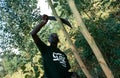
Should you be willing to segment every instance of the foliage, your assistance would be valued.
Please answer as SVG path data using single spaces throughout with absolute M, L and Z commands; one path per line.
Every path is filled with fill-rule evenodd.
M 19 66 L 25 67 L 23 66 L 30 61 L 32 61 L 32 59 L 37 52 L 37 51 L 32 43 L 31 39 L 30 38 L 29 33 L 32 27 L 33 23 L 33 22 L 37 21 L 36 17 L 36 13 L 40 11 L 38 10 L 37 12 L 33 11 L 36 9 L 36 5 L 37 1 L 35 0 L 1 0 L 1 5 L 0 7 L 1 11 L 0 13 L 2 18 L 0 20 L 1 23 L 0 28 L 1 28 L 0 30 L 2 34 L 0 36 L 2 38 L 2 42 L 0 42 L 1 46 L 0 46 L 2 50 L 1 54 L 2 60 L 4 63 L 3 67 L 4 67 L 3 71 L 6 72 L 5 75 L 10 72 L 15 72 Z M 33 48 L 32 50 L 30 49 Z
M 25 75 L 26 73 L 26 78 L 36 76 L 37 77 L 43 73 L 42 69 L 42 63 L 40 55 L 38 52 L 38 50 L 32 40 L 29 34 L 29 33 L 34 26 L 41 21 L 36 17 L 39 16 L 40 10 L 36 9 L 36 5 L 37 1 L 35 0 L 1 0 L 0 7 L 1 11 L 0 12 L 0 47 L 2 50 L 2 52 L 0 52 L 0 56 L 2 59 L 2 61 L 0 61 L 0 68 L 2 65 L 3 69 L 0 73 L 0 78 L 9 73 L 11 73 L 16 72 L 20 67 Z M 115 78 L 119 78 L 120 72 L 120 67 L 119 69 L 120 63 L 120 12 L 120 5 L 119 0 L 75 0 L 76 5 L 83 19 L 83 20 L 87 27 L 89 31 L 94 38 L 104 57 L 113 73 L 115 77 Z M 100 78 L 105 78 L 104 74 L 97 61 L 96 58 L 92 52 L 92 51 L 87 42 L 84 38 L 82 34 L 79 32 L 80 28 L 76 23 L 66 0 L 53 0 L 54 6 L 58 12 L 59 16 L 69 19 L 69 20 L 73 26 L 73 29 L 68 30 L 69 33 L 71 38 L 80 52 L 79 53 L 85 63 L 87 67 L 95 78 L 99 77 Z M 82 77 L 80 78 L 85 78 L 85 76 L 79 67 L 70 49 L 66 49 L 67 44 L 64 44 L 65 41 L 61 41 L 60 48 L 65 51 L 66 55 L 67 54 L 72 68 L 71 71 L 77 71 L 77 73 Z M 40 33 L 38 34 L 42 34 L 40 36 L 47 45 L 47 38 L 50 33 L 55 32 L 59 30 L 59 28 L 56 23 L 51 22 L 51 23 L 44 27 Z M 30 69 L 26 65 L 27 64 L 30 63 L 29 65 Z M 34 73 L 35 74 L 31 75 L 30 75 L 33 71 Z M 60 38 L 63 39 L 64 35 Z M 36 59 L 37 57 L 37 60 L 33 60 Z
M 119 74 L 120 59 L 119 55 L 120 49 L 120 41 L 119 43 L 120 35 L 120 21 L 119 17 L 120 11 L 119 6 L 120 8 L 119 0 L 113 0 L 109 1 L 103 0 L 75 0 L 76 5 L 78 9 L 78 10 L 82 16 L 83 20 L 92 36 L 93 36 L 105 59 L 106 60 L 108 65 L 112 71 L 115 76 L 115 78 L 118 78 L 120 74 Z M 66 2 L 66 0 L 57 0 L 56 3 L 58 2 L 58 6 L 56 6 L 56 9 L 58 9 L 58 13 L 60 11 L 62 16 L 62 17 L 66 17 L 70 19 L 70 22 L 71 20 L 74 26 L 75 26 L 74 31 L 70 31 L 69 34 L 71 34 L 71 38 L 75 39 L 75 44 L 82 53 L 80 53 L 80 55 L 83 59 L 86 65 L 91 72 L 91 73 L 93 76 L 103 78 L 104 76 L 104 75 L 92 51 L 87 42 L 82 35 L 79 30 L 79 26 L 77 27 L 72 16 L 72 14 L 69 7 L 67 7 L 68 5 Z M 79 73 L 80 69 L 78 72 L 79 74 L 83 74 L 81 73 L 83 72 Z M 67 12 L 69 13 L 64 13 Z M 75 70 L 77 71 L 76 68 Z M 76 66 L 75 64 L 74 66 Z M 117 71 L 118 73 L 116 73 Z

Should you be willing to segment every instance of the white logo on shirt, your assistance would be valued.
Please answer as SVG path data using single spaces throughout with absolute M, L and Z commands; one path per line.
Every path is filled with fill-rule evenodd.
M 59 61 L 60 64 L 64 67 L 66 67 L 66 63 L 64 55 L 60 54 L 62 53 L 57 53 L 53 52 L 53 61 Z

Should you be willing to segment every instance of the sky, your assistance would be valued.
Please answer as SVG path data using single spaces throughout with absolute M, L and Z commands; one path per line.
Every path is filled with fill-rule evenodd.
M 37 8 L 39 8 L 40 6 L 41 15 L 45 14 L 50 15 L 52 14 L 51 9 L 48 5 L 47 0 L 38 0 Z

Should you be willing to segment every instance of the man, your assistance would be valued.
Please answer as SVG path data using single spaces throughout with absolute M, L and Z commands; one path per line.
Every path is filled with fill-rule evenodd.
M 41 29 L 48 21 L 48 17 L 47 15 L 43 15 L 42 18 L 42 22 L 35 27 L 30 34 L 31 34 L 33 39 L 35 43 L 39 49 L 41 53 L 43 59 L 43 63 L 45 75 L 47 78 L 71 78 L 72 73 L 68 72 L 68 71 L 70 68 L 70 66 L 68 62 L 67 56 L 57 48 L 57 45 L 59 41 L 58 37 L 56 33 L 51 34 L 49 39 L 47 40 L 50 42 L 50 46 L 48 46 L 43 42 L 42 41 L 38 36 L 37 34 Z

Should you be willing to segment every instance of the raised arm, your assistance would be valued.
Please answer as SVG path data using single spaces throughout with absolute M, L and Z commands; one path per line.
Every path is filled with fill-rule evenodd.
M 33 38 L 36 34 L 37 36 L 37 34 L 43 26 L 47 23 L 48 19 L 48 16 L 47 15 L 43 15 L 42 17 L 42 21 L 29 33 L 32 35 Z
M 35 43 L 40 50 L 42 49 L 43 46 L 44 48 L 45 45 L 38 36 L 37 34 L 41 29 L 44 25 L 45 27 L 45 25 L 48 21 L 48 16 L 47 15 L 43 15 L 42 17 L 42 21 L 33 29 L 30 33 Z M 42 46 L 42 47 L 41 47 L 41 46 Z

